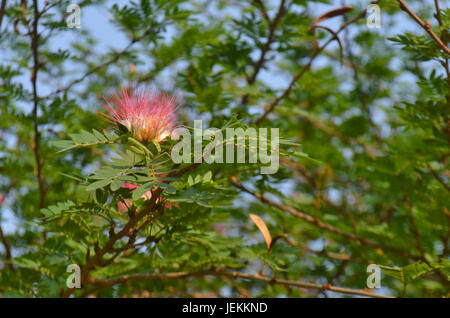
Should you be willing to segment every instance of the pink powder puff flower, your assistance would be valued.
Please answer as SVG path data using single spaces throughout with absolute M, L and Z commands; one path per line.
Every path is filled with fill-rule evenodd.
M 125 212 L 132 206 L 132 200 L 130 199 L 123 199 L 125 200 L 119 202 L 118 205 L 118 210 L 120 213 Z M 140 186 L 130 183 L 126 183 L 125 181 L 122 185 L 122 188 L 127 188 L 131 190 L 134 190 Z M 146 200 L 150 200 L 152 196 L 152 194 L 151 190 L 146 191 L 141 197 L 142 198 L 146 201 Z M 165 205 L 168 209 L 172 210 L 172 204 L 168 201 Z M 159 200 L 155 201 L 158 202 L 158 201 Z
M 130 199 L 124 199 L 124 200 L 118 203 L 118 210 L 120 213 L 125 212 L 132 206 L 132 200 Z M 138 188 L 138 186 L 134 184 L 125 182 L 125 183 L 122 184 L 122 188 L 127 188 L 131 190 Z M 151 190 L 149 190 L 140 197 L 145 199 L 143 200 L 147 200 L 151 199 L 152 195 L 152 194 Z
M 136 139 L 141 142 L 150 142 L 153 140 L 160 142 L 170 135 L 172 131 L 176 126 L 176 110 L 181 106 L 182 102 L 178 96 L 171 96 L 167 93 L 147 88 L 140 90 L 131 85 L 129 90 L 122 86 L 122 91 L 120 96 L 115 92 L 112 97 L 108 99 L 104 98 L 107 104 L 103 105 L 107 112 L 105 116 L 107 120 L 112 123 L 114 128 L 119 129 L 120 125 L 124 126 L 131 134 Z

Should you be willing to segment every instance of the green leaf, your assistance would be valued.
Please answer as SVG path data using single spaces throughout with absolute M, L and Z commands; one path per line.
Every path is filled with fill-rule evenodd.
M 62 212 L 67 210 L 73 206 L 74 206 L 74 202 L 70 201 L 63 201 L 65 202 L 60 202 L 55 205 L 52 205 L 46 208 L 42 209 L 41 208 L 41 213 L 45 216 L 47 217 L 57 215 L 62 213 Z
M 95 190 L 99 188 L 102 188 L 110 184 L 111 182 L 111 180 L 107 179 L 103 179 L 105 180 L 100 180 L 93 183 L 92 183 L 86 187 L 86 191 L 91 191 Z
M 203 176 L 203 182 L 207 182 L 211 181 L 212 177 L 212 173 L 213 172 L 209 171 Z
M 65 140 L 55 141 L 51 143 L 58 148 L 63 148 L 56 153 L 64 152 L 73 149 L 84 147 L 88 147 L 98 145 L 115 143 L 118 140 L 119 136 L 114 133 L 108 133 L 106 130 L 103 134 L 96 130 L 93 130 L 93 134 L 83 130 L 78 133 L 73 134 L 69 134 L 72 140 Z
M 74 146 L 74 142 L 71 140 L 60 140 L 56 141 L 52 141 L 51 144 L 56 147 L 59 148 L 69 148 L 73 146 Z
M 438 269 L 445 268 L 450 268 L 450 262 L 445 260 L 441 260 L 443 261 L 436 263 L 436 262 L 428 264 L 422 261 L 417 262 L 403 267 L 392 267 L 380 265 L 380 266 L 386 275 L 393 277 L 400 280 L 406 284 L 420 277 Z
M 110 187 L 112 191 L 116 191 L 121 188 L 122 184 L 123 183 L 119 180 L 115 180 L 111 183 Z
M 176 189 L 170 184 L 165 183 L 161 182 L 156 182 L 158 186 L 162 188 L 166 192 L 169 194 L 174 194 L 176 193 Z
M 79 182 L 82 182 L 83 180 L 82 178 L 77 176 L 67 174 L 60 172 L 58 173 L 63 176 L 64 176 Z
M 132 198 L 133 200 L 137 200 L 142 197 L 145 193 L 153 188 L 154 184 L 153 180 L 152 182 L 149 182 L 142 185 L 138 188 L 133 191 Z
M 99 188 L 100 189 L 96 189 L 95 193 L 95 197 L 98 203 L 103 204 L 105 204 L 108 198 L 107 192 Z

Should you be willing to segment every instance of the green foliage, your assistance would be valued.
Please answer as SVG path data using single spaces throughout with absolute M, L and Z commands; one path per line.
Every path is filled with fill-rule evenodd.
M 146 0 L 123 3 L 116 1 L 79 1 L 83 14 L 107 10 L 111 31 L 109 35 L 117 44 L 94 37 L 97 21 L 82 20 L 82 29 L 68 29 L 63 17 L 71 1 L 65 0 L 46 5 L 38 0 L 38 40 L 33 32 L 33 1 L 8 1 L 0 30 L 0 225 L 0 297 L 39 297 L 84 296 L 109 297 L 154 296 L 167 297 L 213 295 L 220 296 L 314 297 L 322 294 L 337 296 L 319 288 L 328 284 L 358 290 L 366 288 L 367 264 L 379 264 L 386 275 L 381 279 L 382 290 L 371 292 L 395 296 L 422 297 L 449 297 L 450 205 L 450 105 L 449 56 L 431 36 L 392 1 L 378 1 L 382 12 L 382 28 L 368 29 L 363 17 L 357 18 L 370 2 L 345 1 L 355 7 L 332 17 L 324 13 L 340 7 L 332 1 L 220 1 Z M 184 103 L 177 112 L 179 125 L 193 133 L 192 120 L 202 119 L 204 128 L 217 127 L 224 137 L 219 143 L 214 135 L 201 140 L 202 149 L 212 144 L 233 147 L 235 156 L 245 151 L 246 163 L 195 163 L 192 151 L 189 162 L 174 163 L 171 155 L 178 140 L 167 139 L 147 143 L 138 141 L 125 127 L 110 129 L 100 114 L 104 96 L 130 81 L 183 94 Z M 247 163 L 255 141 L 260 146 L 260 135 L 231 140 L 225 136 L 226 128 L 279 128 L 279 168 L 274 174 L 260 174 L 270 163 Z M 435 7 L 426 5 L 417 15 L 430 21 L 433 32 L 447 45 L 449 40 L 450 10 L 444 8 L 434 16 Z M 67 288 L 69 264 L 78 264 L 83 274 L 82 289 Z M 319 24 L 337 31 L 341 23 L 350 22 L 338 35 L 342 50 L 331 33 L 311 28 L 322 14 Z M 249 215 L 257 215 L 265 225 L 264 237 Z M 315 288 L 296 288 L 298 282 L 318 283 Z M 278 278 L 293 284 L 277 284 Z M 268 144 L 275 139 L 269 132 Z M 198 142 L 191 133 L 191 144 Z
M 441 269 L 450 270 L 450 264 L 448 260 L 443 259 L 442 261 L 437 263 L 433 262 L 429 264 L 420 261 L 400 268 L 398 267 L 381 266 L 385 274 L 393 277 L 402 281 L 405 285 L 414 280 L 422 276 L 434 271 Z
M 55 147 L 59 148 L 63 148 L 58 152 L 62 152 L 78 148 L 99 145 L 107 144 L 111 144 L 117 141 L 118 137 L 116 134 L 107 132 L 101 133 L 93 128 L 92 133 L 82 130 L 80 133 L 76 133 L 70 134 L 71 140 L 59 140 L 52 143 Z

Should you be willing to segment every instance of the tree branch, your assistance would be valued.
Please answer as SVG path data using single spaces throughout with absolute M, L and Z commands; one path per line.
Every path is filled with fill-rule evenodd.
M 263 65 L 265 61 L 265 56 L 269 50 L 272 43 L 274 39 L 275 31 L 282 17 L 285 13 L 285 0 L 281 0 L 281 2 L 276 15 L 273 21 L 269 21 L 269 32 L 267 40 L 261 50 L 260 56 L 258 60 L 255 65 L 254 71 L 252 75 L 248 80 L 248 84 L 251 85 L 255 82 L 257 76 Z
M 404 11 L 408 13 L 420 26 L 429 34 L 440 48 L 446 53 L 450 55 L 450 50 L 433 31 L 429 21 L 424 21 L 411 10 L 403 0 L 397 0 L 400 5 L 400 8 Z
M 437 172 L 433 169 L 432 168 L 428 163 L 427 166 L 427 167 L 433 176 L 446 190 L 450 192 L 450 186 L 445 183 L 441 178 Z
M 77 79 L 76 79 L 71 82 L 66 86 L 62 88 L 58 89 L 43 98 L 48 98 L 52 96 L 56 95 L 60 93 L 64 93 L 71 89 L 75 85 L 81 82 L 86 78 L 95 73 L 101 69 L 117 61 L 123 55 L 127 52 L 132 45 L 148 36 L 153 30 L 152 28 L 148 28 L 142 35 L 138 37 L 134 37 L 125 47 L 114 56 L 108 60 L 100 64 L 93 68 Z
M 351 233 L 345 232 L 329 224 L 323 222 L 305 213 L 292 208 L 286 205 L 279 204 L 265 197 L 258 193 L 252 191 L 244 187 L 242 184 L 238 183 L 236 179 L 231 179 L 231 184 L 237 188 L 245 192 L 250 194 L 262 202 L 267 204 L 280 210 L 287 212 L 292 215 L 307 222 L 316 226 L 320 228 L 330 232 L 346 238 L 350 240 L 359 242 L 364 245 L 382 249 L 402 256 L 407 258 L 416 259 L 420 259 L 420 257 L 411 254 L 405 251 L 399 250 L 399 249 L 384 245 L 374 241 L 365 238 L 359 237 Z
M 105 254 L 113 252 L 113 248 L 115 243 L 122 238 L 129 235 L 133 235 L 133 229 L 136 224 L 146 216 L 154 210 L 152 209 L 156 206 L 156 201 L 159 197 L 163 190 L 159 188 L 151 192 L 153 193 L 148 203 L 146 208 L 141 212 L 135 214 L 125 225 L 119 232 L 115 233 L 113 227 L 111 227 L 108 240 L 104 247 L 100 249 L 99 248 L 91 258 L 88 252 L 86 256 L 86 264 L 82 266 L 81 271 L 81 282 L 83 285 L 88 284 L 90 271 L 98 265 L 102 266 L 104 263 L 103 258 Z M 74 291 L 74 289 L 68 288 L 62 295 L 62 297 L 69 297 Z
M 31 38 L 31 45 L 33 60 L 33 66 L 31 74 L 31 79 L 33 94 L 33 107 L 32 112 L 33 120 L 34 138 L 32 147 L 34 153 L 36 169 L 35 171 L 38 184 L 39 194 L 39 209 L 43 209 L 45 202 L 45 185 L 42 173 L 42 165 L 43 165 L 40 154 L 40 137 L 38 115 L 39 96 L 37 90 L 37 77 L 40 66 L 38 47 L 39 43 L 38 24 L 40 14 L 38 7 L 38 0 L 33 0 L 33 22 L 30 36 Z
M 273 111 L 284 98 L 289 95 L 295 83 L 311 68 L 312 64 L 315 59 L 332 41 L 336 39 L 336 36 L 332 36 L 331 38 L 327 40 L 324 44 L 315 50 L 310 57 L 306 65 L 295 75 L 293 77 L 290 83 L 283 93 L 279 97 L 275 98 L 273 102 L 268 106 L 262 116 L 257 119 L 255 123 L 258 125 L 267 118 L 269 114 Z M 365 10 L 354 18 L 343 24 L 340 27 L 335 33 L 337 35 L 348 26 L 366 15 L 366 10 Z
M 108 287 L 135 281 L 146 281 L 172 279 L 181 279 L 193 277 L 215 276 L 219 277 L 223 276 L 233 278 L 238 278 L 264 282 L 270 284 L 311 289 L 316 289 L 326 291 L 330 291 L 347 294 L 379 298 L 392 298 L 388 296 L 376 294 L 368 291 L 335 286 L 328 284 L 319 284 L 307 282 L 282 279 L 272 278 L 256 274 L 250 274 L 238 272 L 218 271 L 204 271 L 202 272 L 177 272 L 161 274 L 140 274 L 126 275 L 118 277 L 100 280 L 92 280 L 90 283 L 95 286 Z
M 6 5 L 7 0 L 2 0 L 0 6 L 0 37 L 1 35 L 1 29 L 3 18 L 5 13 Z
M 247 79 L 248 85 L 253 85 L 256 79 L 266 60 L 266 55 L 270 49 L 271 44 L 273 43 L 276 29 L 281 19 L 285 13 L 285 0 L 281 0 L 277 13 L 272 22 L 267 14 L 265 7 L 262 1 L 254 1 L 261 7 L 262 15 L 267 21 L 269 25 L 269 32 L 267 40 L 261 49 L 260 56 L 258 60 L 255 64 L 254 70 L 250 78 Z M 242 98 L 241 105 L 247 105 L 249 98 L 249 94 L 245 94 Z
M 1 224 L 0 226 L 0 238 L 4 246 L 5 250 L 5 254 L 6 262 L 11 271 L 15 272 L 14 265 L 13 267 L 12 260 L 11 247 L 2 229 Z
M 152 191 L 151 199 L 148 202 L 146 208 L 129 219 L 129 220 L 119 232 L 115 233 L 114 227 L 111 227 L 108 240 L 102 249 L 97 248 L 95 254 L 91 257 L 88 252 L 86 256 L 86 264 L 82 266 L 81 271 L 82 275 L 81 282 L 84 285 L 90 284 L 89 274 L 91 270 L 98 266 L 103 266 L 114 259 L 119 255 L 114 248 L 114 244 L 119 240 L 127 236 L 134 237 L 143 227 L 136 227 L 138 223 L 152 212 L 158 209 L 157 201 L 160 197 L 163 191 L 163 188 L 158 188 Z M 173 171 L 172 173 L 168 174 L 168 177 L 178 177 L 196 168 L 199 164 L 195 163 L 181 169 Z M 70 288 L 61 294 L 62 297 L 68 297 L 76 290 Z M 111 260 L 105 261 L 103 259 L 104 255 L 112 252 L 116 252 Z M 156 217 L 151 219 L 152 222 L 163 213 L 158 213 Z M 134 248 L 132 244 L 125 245 L 130 248 Z M 145 220 L 143 224 L 147 224 Z M 119 250 L 121 252 L 125 249 Z

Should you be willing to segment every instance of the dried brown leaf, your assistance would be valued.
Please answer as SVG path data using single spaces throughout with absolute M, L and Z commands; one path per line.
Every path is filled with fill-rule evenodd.
M 268 250 L 270 250 L 272 239 L 269 231 L 264 221 L 258 216 L 254 214 L 250 214 L 250 217 L 251 219 L 256 225 L 262 234 L 265 240 Z
M 353 10 L 353 6 L 344 6 L 333 10 L 331 10 L 319 16 L 314 22 L 314 26 L 323 21 L 339 15 L 342 15 L 352 10 Z

